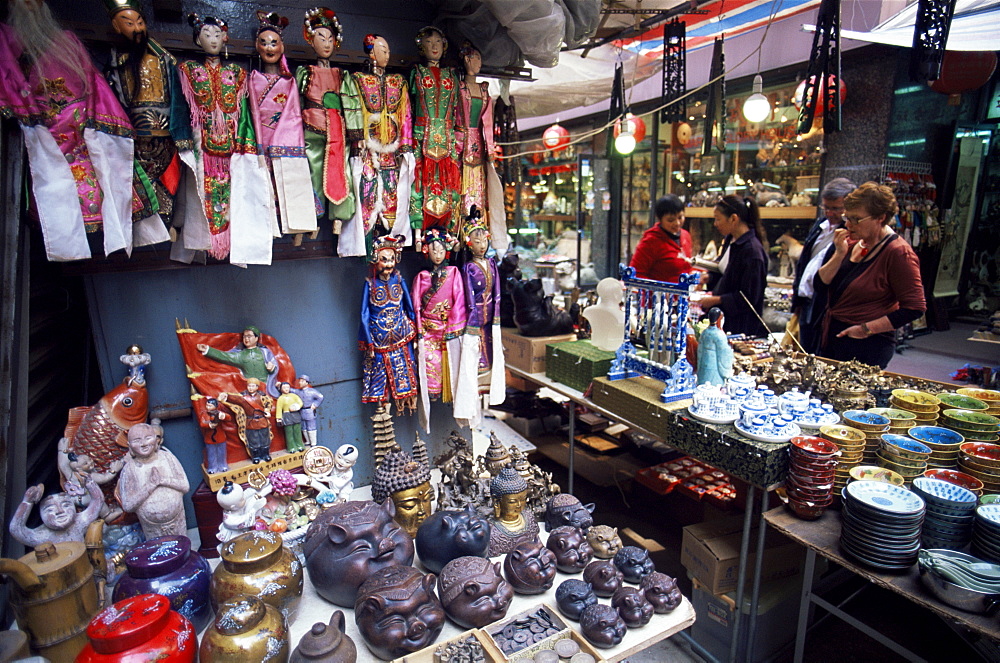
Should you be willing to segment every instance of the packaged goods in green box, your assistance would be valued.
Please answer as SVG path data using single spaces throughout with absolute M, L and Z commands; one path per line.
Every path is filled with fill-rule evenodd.
M 606 377 L 616 353 L 598 349 L 588 340 L 582 340 L 549 344 L 546 348 L 546 377 L 581 391 L 585 391 L 595 377 Z

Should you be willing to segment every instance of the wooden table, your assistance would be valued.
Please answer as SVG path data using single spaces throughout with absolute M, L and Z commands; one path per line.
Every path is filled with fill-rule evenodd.
M 903 574 L 888 574 L 877 572 L 846 557 L 840 551 L 841 518 L 839 512 L 829 509 L 816 521 L 801 520 L 783 506 L 764 513 L 765 522 L 807 549 L 806 569 L 801 598 L 794 659 L 797 663 L 803 660 L 805 640 L 810 603 L 815 603 L 910 660 L 921 661 L 921 657 L 873 630 L 839 608 L 812 593 L 812 583 L 816 554 L 820 555 L 880 587 L 892 591 L 933 612 L 943 619 L 996 643 L 1000 643 L 1000 627 L 996 616 L 989 617 L 962 611 L 942 603 L 932 596 L 922 585 L 916 565 Z

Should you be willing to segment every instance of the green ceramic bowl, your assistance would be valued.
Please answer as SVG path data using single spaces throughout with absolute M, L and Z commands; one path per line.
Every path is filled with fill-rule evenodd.
M 940 400 L 942 404 L 941 408 L 946 409 L 950 408 L 959 409 L 977 412 L 983 412 L 988 409 L 989 405 L 985 402 L 979 399 L 969 396 L 953 393 L 942 393 L 937 396 Z
M 980 412 L 958 409 L 946 409 L 941 412 L 941 416 L 945 421 L 949 421 L 961 429 L 974 431 L 995 432 L 1000 430 L 1000 419 Z
M 905 410 L 894 408 L 870 408 L 866 411 L 873 413 L 878 414 L 890 419 L 891 422 L 899 421 L 912 422 L 916 420 L 916 415 L 912 412 Z

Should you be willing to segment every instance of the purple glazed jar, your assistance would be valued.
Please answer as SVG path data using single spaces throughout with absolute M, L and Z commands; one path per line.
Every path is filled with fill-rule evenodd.
M 114 602 L 142 594 L 160 594 L 169 599 L 171 608 L 192 622 L 198 633 L 208 624 L 212 613 L 209 593 L 211 578 L 210 565 L 201 555 L 191 549 L 191 542 L 186 536 L 172 535 L 149 540 L 135 547 L 125 556 L 126 571 L 115 585 L 112 596 Z

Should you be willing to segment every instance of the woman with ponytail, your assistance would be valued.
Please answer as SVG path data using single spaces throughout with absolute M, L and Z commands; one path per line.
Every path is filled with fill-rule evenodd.
M 760 336 L 768 333 L 757 317 L 762 313 L 768 261 L 764 245 L 766 239 L 757 204 L 752 198 L 743 198 L 733 195 L 726 195 L 716 205 L 714 211 L 714 226 L 723 236 L 729 238 L 728 247 L 718 265 L 723 275 L 711 294 L 701 299 L 700 304 L 704 311 L 717 306 L 724 312 L 724 330 L 729 334 L 743 333 L 752 336 Z

